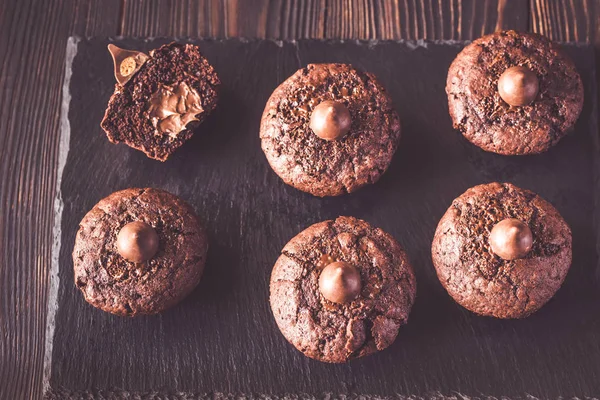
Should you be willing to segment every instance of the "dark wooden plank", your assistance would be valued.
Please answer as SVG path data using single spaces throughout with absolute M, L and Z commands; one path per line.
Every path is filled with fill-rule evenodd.
M 595 40 L 596 34 L 598 15 L 598 2 L 591 0 L 573 0 L 565 1 L 543 0 L 531 0 L 530 7 L 531 22 L 530 29 L 535 32 L 542 34 L 554 40 L 561 41 L 591 42 Z
M 373 395 L 425 398 L 434 393 L 462 398 L 472 396 L 557 398 L 592 397 L 599 393 L 600 319 L 597 308 L 600 297 L 595 279 L 597 261 L 595 229 L 590 217 L 594 212 L 594 163 L 600 160 L 594 102 L 587 102 L 574 132 L 548 152 L 532 157 L 506 157 L 483 152 L 451 128 L 443 90 L 447 68 L 463 44 L 428 43 L 423 46 L 389 41 L 365 44 L 313 41 L 275 43 L 271 41 L 196 41 L 220 75 L 224 87 L 219 109 L 167 163 L 156 162 L 125 146 L 109 144 L 98 125 L 115 82 L 104 38 L 80 42 L 71 80 L 69 119 L 70 150 L 60 188 L 64 205 L 58 274 L 58 291 L 50 383 L 52 398 L 199 398 L 251 394 L 259 398 L 288 394 L 348 396 Z M 381 353 L 343 365 L 330 365 L 307 359 L 286 342 L 276 326 L 268 304 L 269 272 L 283 245 L 305 226 L 340 215 L 354 215 L 383 228 L 402 243 L 414 264 L 420 291 L 409 321 L 393 345 Z M 455 304 L 441 286 L 431 263 L 430 248 L 435 225 L 454 197 L 471 186 L 488 181 L 509 181 L 539 193 L 556 206 L 574 231 L 574 263 L 563 286 L 552 301 L 528 319 L 512 321 L 478 317 Z M 273 88 L 303 64 L 322 61 L 351 62 L 376 74 L 393 98 L 403 124 L 403 139 L 390 168 L 379 182 L 350 195 L 321 200 L 285 185 L 271 170 L 261 150 L 257 131 L 262 109 Z M 158 316 L 129 319 L 106 314 L 89 306 L 73 283 L 71 253 L 79 220 L 100 199 L 117 189 L 146 186 L 164 188 L 186 199 L 197 210 L 206 225 L 211 244 L 205 274 L 198 288 L 182 303 Z M 588 98 L 594 98 L 595 86 L 592 48 L 568 46 L 564 49 L 577 62 Z M 118 43 L 146 51 L 171 39 L 155 42 L 127 39 Z
M 234 1 L 208 0 L 199 1 L 147 0 L 142 2 L 126 0 L 123 23 L 123 36 L 181 36 L 271 38 L 280 39 L 322 38 L 331 39 L 455 39 L 459 40 L 472 39 L 500 28 L 506 29 L 511 28 L 525 30 L 528 25 L 528 6 L 525 0 L 454 0 L 449 2 L 438 0 L 275 0 Z
M 118 1 L 103 2 L 83 1 L 42 1 L 21 0 L 4 2 L 0 8 L 0 51 L 2 55 L 0 67 L 0 179 L 0 399 L 37 398 L 41 392 L 47 289 L 54 210 L 56 163 L 59 135 L 59 108 L 67 37 L 71 34 L 90 35 L 113 35 L 117 33 L 116 14 L 111 17 L 110 4 Z
M 589 0 L 554 1 L 550 0 L 532 0 L 530 4 L 531 24 L 530 29 L 553 39 L 562 41 L 593 42 L 595 47 L 595 60 L 596 66 L 600 65 L 600 2 Z M 600 216 L 595 215 L 596 223 L 600 227 Z M 587 98 L 586 101 L 594 101 L 598 102 L 599 98 L 594 99 Z M 600 234 L 597 238 L 598 248 L 600 248 Z M 597 173 L 596 182 L 600 182 L 600 174 Z M 600 171 L 600 162 L 596 167 L 596 171 Z M 597 273 L 600 280 L 600 266 Z M 597 69 L 597 80 L 600 75 Z M 600 203 L 600 196 L 596 201 Z
M 499 0 L 497 6 L 496 30 L 501 30 L 512 29 L 522 31 L 527 31 L 529 26 L 529 8 L 528 1 L 520 0 Z
M 220 0 L 182 1 L 167 0 L 135 1 L 125 0 L 123 10 L 122 35 L 142 37 L 154 36 L 225 37 L 227 32 L 226 27 L 227 8 L 237 2 L 224 2 Z

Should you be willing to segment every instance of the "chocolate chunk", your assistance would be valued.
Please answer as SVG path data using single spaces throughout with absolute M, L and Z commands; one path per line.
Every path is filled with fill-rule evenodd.
M 114 72 L 115 78 L 120 85 L 125 85 L 150 57 L 144 53 L 136 51 L 122 49 L 112 44 L 108 44 L 108 49 L 113 59 L 114 65 Z

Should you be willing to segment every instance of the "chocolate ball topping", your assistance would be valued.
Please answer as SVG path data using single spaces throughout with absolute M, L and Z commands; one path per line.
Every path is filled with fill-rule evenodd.
M 341 304 L 350 302 L 356 298 L 360 293 L 361 289 L 361 278 L 360 273 L 357 268 L 348 263 L 339 261 L 331 263 L 324 268 L 321 273 L 319 279 L 319 290 L 326 299 L 332 302 Z
M 507 69 L 503 72 L 498 81 L 498 91 L 502 99 L 511 106 L 522 106 L 530 104 L 537 96 L 539 88 L 539 81 L 537 76 L 534 72 L 527 68 L 522 66 L 515 66 Z
M 129 261 L 136 263 L 142 263 L 151 259 L 157 252 L 159 244 L 158 236 L 155 230 L 149 225 L 140 221 L 135 221 L 125 225 L 119 232 L 117 236 L 117 249 L 120 255 Z
M 126 77 L 132 74 L 135 70 L 137 65 L 134 57 L 131 56 L 126 58 L 121 62 L 119 70 L 122 76 Z
M 112 44 L 108 44 L 108 49 L 113 59 L 114 65 L 114 74 L 118 83 L 123 86 L 139 71 L 142 66 L 150 57 L 144 53 L 136 51 L 122 49 Z
M 322 102 L 315 107 L 310 118 L 310 127 L 315 134 L 322 139 L 330 141 L 339 139 L 349 132 L 351 125 L 351 116 L 349 110 L 343 103 L 328 100 Z
M 489 241 L 492 251 L 504 260 L 512 260 L 525 257 L 532 248 L 533 240 L 532 233 L 528 225 L 517 219 L 509 218 L 501 221 L 494 226 L 491 231 Z

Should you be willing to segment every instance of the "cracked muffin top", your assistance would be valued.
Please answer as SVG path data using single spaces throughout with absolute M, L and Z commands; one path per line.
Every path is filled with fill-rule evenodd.
M 261 120 L 260 135 L 262 148 L 272 168 L 287 184 L 316 196 L 335 196 L 352 192 L 367 184 L 376 182 L 387 168 L 398 145 L 400 137 L 400 121 L 389 96 L 373 74 L 357 70 L 347 64 L 311 64 L 299 70 L 275 89 L 268 101 Z
M 393 343 L 401 326 L 407 323 L 408 317 L 416 295 L 416 282 L 412 267 L 404 250 L 390 235 L 364 221 L 349 217 L 339 217 L 335 219 L 314 224 L 294 237 L 283 249 L 272 271 L 270 286 L 270 303 L 277 325 L 286 339 L 300 351 L 307 356 L 323 362 L 340 363 L 385 349 Z
M 455 200 L 440 221 L 435 234 L 432 246 L 432 258 L 439 280 L 456 302 L 471 311 L 481 315 L 502 318 L 523 318 L 538 310 L 555 294 L 562 284 L 571 265 L 572 253 L 572 239 L 570 229 L 557 210 L 549 203 L 531 191 L 521 189 L 511 184 L 492 183 L 472 187 Z
M 518 155 L 542 153 L 557 143 L 574 125 L 582 109 L 583 103 L 583 85 L 573 63 L 560 50 L 558 46 L 545 37 L 531 33 L 520 33 L 513 31 L 501 31 L 477 39 L 460 52 L 449 68 L 446 87 L 450 115 L 455 129 L 459 129 L 467 139 L 484 150 L 505 155 Z
M 142 189 L 128 189 L 113 193 L 94 206 L 82 220 L 76 238 L 73 255 L 75 284 L 82 292 L 86 301 L 97 308 L 117 315 L 130 316 L 159 313 L 179 302 L 193 290 L 199 282 L 204 268 L 208 246 L 207 236 L 192 208 L 179 198 L 165 191 L 150 188 Z

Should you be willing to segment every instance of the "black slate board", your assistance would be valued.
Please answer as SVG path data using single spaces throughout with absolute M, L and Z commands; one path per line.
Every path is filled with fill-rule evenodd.
M 599 150 L 597 134 L 594 54 L 589 46 L 565 46 L 575 61 L 584 81 L 586 102 L 575 132 L 542 156 L 506 157 L 482 152 L 452 129 L 444 90 L 447 68 L 464 43 L 430 42 L 350 42 L 196 41 L 220 75 L 224 86 L 219 109 L 204 123 L 195 136 L 166 163 L 152 161 L 139 152 L 109 143 L 98 125 L 115 84 L 106 39 L 73 39 L 69 41 L 65 92 L 55 254 L 49 309 L 45 375 L 46 396 L 56 398 L 118 398 L 136 395 L 143 398 L 193 398 L 197 397 L 367 395 L 403 397 L 441 395 L 446 396 L 571 397 L 600 395 L 600 307 L 597 219 Z M 416 268 L 418 295 L 408 325 L 402 329 L 395 343 L 385 352 L 343 365 L 327 365 L 305 358 L 285 341 L 277 329 L 268 305 L 268 281 L 273 264 L 287 240 L 310 224 L 341 215 L 353 215 L 391 232 L 406 248 Z M 526 320 L 504 321 L 478 317 L 456 305 L 438 283 L 430 258 L 430 244 L 437 222 L 453 199 L 469 187 L 489 181 L 508 181 L 535 191 L 555 205 L 573 229 L 574 263 L 563 287 L 548 305 Z M 375 73 L 389 90 L 402 119 L 403 140 L 389 170 L 378 183 L 351 195 L 327 199 L 315 198 L 286 186 L 270 169 L 260 149 L 258 130 L 263 106 L 274 87 L 307 62 L 347 62 Z M 87 305 L 73 283 L 71 252 L 79 220 L 98 200 L 119 189 L 148 186 L 167 189 L 190 202 L 206 222 L 211 244 L 205 275 L 197 290 L 180 305 L 159 316 L 130 319 L 108 315 Z M 169 40 L 115 40 L 125 48 L 148 50 Z

